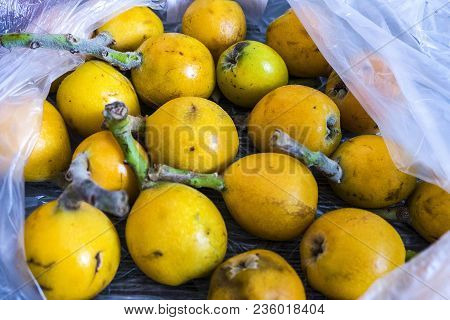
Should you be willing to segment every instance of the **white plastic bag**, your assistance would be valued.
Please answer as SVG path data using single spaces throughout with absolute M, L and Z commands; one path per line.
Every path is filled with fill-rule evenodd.
M 23 247 L 24 200 L 23 171 L 24 162 L 30 153 L 38 136 L 43 101 L 48 94 L 51 82 L 61 75 L 83 62 L 82 56 L 68 53 L 42 49 L 38 50 L 20 49 L 10 51 L 0 48 L 0 161 L 0 297 L 4 299 L 36 299 L 44 297 L 30 273 L 25 262 Z M 134 6 L 141 5 L 156 7 L 160 1 L 142 0 L 51 0 L 47 1 L 25 0 L 11 0 L 0 4 L 0 33 L 23 31 L 57 33 L 70 33 L 82 37 L 87 37 L 99 26 L 113 16 Z
M 341 77 L 351 91 L 378 125 L 382 135 L 387 141 L 390 153 L 399 169 L 421 179 L 438 185 L 450 192 L 450 82 L 450 26 L 448 19 L 450 12 L 450 5 L 447 0 L 389 0 L 288 0 L 309 33 L 326 59 Z

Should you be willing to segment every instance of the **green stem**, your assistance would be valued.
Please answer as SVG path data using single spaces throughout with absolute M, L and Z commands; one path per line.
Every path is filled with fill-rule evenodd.
M 315 167 L 332 181 L 340 184 L 342 177 L 342 169 L 337 162 L 329 158 L 321 152 L 313 152 L 292 138 L 286 133 L 281 130 L 277 129 L 273 132 L 271 139 L 272 146 L 279 150 L 284 152 L 300 160 L 308 167 Z
M 141 153 L 138 147 L 138 143 L 134 138 L 132 134 L 132 119 L 128 114 L 128 109 L 124 103 L 118 101 L 106 105 L 104 111 L 105 125 L 113 134 L 120 146 L 124 154 L 126 163 L 133 169 L 138 179 L 140 187 L 143 188 L 147 181 L 147 177 L 149 169 L 149 163 L 148 158 Z
M 372 210 L 374 213 L 387 220 L 399 221 L 400 222 L 406 223 L 410 223 L 410 219 L 408 209 L 406 206 L 400 206 L 396 207 L 386 208 Z
M 86 153 L 80 153 L 72 162 L 66 174 L 66 178 L 70 183 L 58 199 L 58 204 L 59 206 L 68 210 L 76 210 L 79 208 L 82 201 L 86 202 L 105 212 L 112 214 L 119 217 L 123 217 L 129 212 L 128 197 L 125 191 L 108 191 L 102 188 L 92 181 L 88 169 L 89 165 L 88 161 L 88 157 Z
M 413 258 L 418 254 L 416 251 L 412 250 L 406 250 L 406 254 L 405 261 L 407 262 L 411 260 Z
M 187 170 L 178 169 L 165 165 L 159 164 L 149 173 L 149 177 L 151 181 L 155 182 L 162 181 L 168 181 L 185 184 L 189 185 L 195 188 L 210 188 L 219 191 L 223 191 L 225 188 L 224 179 L 216 173 L 209 174 L 199 173 Z
M 76 37 L 71 34 L 45 34 L 23 33 L 13 33 L 0 35 L 0 45 L 9 49 L 19 47 L 24 47 L 32 49 L 43 48 L 58 50 L 67 50 L 73 54 L 78 53 L 88 54 L 100 59 L 104 60 L 113 65 L 118 67 L 123 70 L 129 70 L 138 67 L 142 64 L 142 55 L 137 52 L 120 52 L 107 47 L 115 42 L 112 37 L 108 32 L 102 32 L 92 39 L 84 39 Z

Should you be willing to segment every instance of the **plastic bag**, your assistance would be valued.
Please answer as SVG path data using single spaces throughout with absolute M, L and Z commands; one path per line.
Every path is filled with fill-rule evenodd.
M 370 1 L 350 0 L 288 0 L 322 53 L 327 60 L 378 125 L 382 135 L 387 142 L 390 153 L 398 168 L 421 179 L 439 185 L 450 193 L 450 144 L 447 139 L 450 135 L 450 85 L 450 57 L 448 50 L 450 35 L 448 24 L 450 6 L 446 0 L 427 1 L 423 0 L 374 0 Z
M 38 136 L 40 124 L 42 104 L 48 93 L 52 81 L 83 62 L 82 56 L 68 53 L 41 49 L 42 50 L 17 49 L 10 51 L 0 47 L 0 156 L 0 298 L 35 299 L 44 297 L 30 273 L 25 262 L 23 247 L 24 200 L 23 171 L 24 162 L 30 153 Z M 82 37 L 87 37 L 99 26 L 113 16 L 134 6 L 141 5 L 160 7 L 160 1 L 142 0 L 53 0 L 49 1 L 29 0 L 12 0 L 0 5 L 0 33 L 24 31 L 35 32 L 70 33 Z
M 450 286 L 448 282 L 450 278 L 450 255 L 448 254 L 450 250 L 450 232 L 447 232 L 434 244 L 426 250 L 422 252 L 410 262 L 388 274 L 374 283 L 360 299 L 383 299 L 381 300 L 395 299 L 399 300 L 406 299 L 412 300 L 425 299 L 450 299 Z

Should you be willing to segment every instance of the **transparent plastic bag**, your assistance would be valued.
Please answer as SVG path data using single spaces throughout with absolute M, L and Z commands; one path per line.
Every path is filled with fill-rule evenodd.
M 68 53 L 42 49 L 38 50 L 20 49 L 8 50 L 0 48 L 0 193 L 0 297 L 8 299 L 38 299 L 43 297 L 42 293 L 30 273 L 25 262 L 23 246 L 24 200 L 23 170 L 24 162 L 30 153 L 38 137 L 43 101 L 48 94 L 51 83 L 55 79 L 83 62 L 83 56 Z M 0 33 L 24 31 L 46 33 L 70 33 L 82 37 L 87 37 L 99 26 L 113 16 L 133 6 L 142 5 L 159 7 L 160 1 L 142 0 L 51 0 L 47 1 L 31 0 L 11 0 L 0 4 Z
M 351 0 L 288 0 L 323 55 L 343 80 L 368 113 L 379 126 L 382 136 L 386 139 L 390 153 L 399 169 L 421 179 L 439 185 L 450 193 L 450 144 L 448 140 L 450 136 L 450 57 L 449 50 L 450 36 L 448 20 L 450 6 L 446 0 L 427 1 L 423 0 L 373 0 L 369 1 Z

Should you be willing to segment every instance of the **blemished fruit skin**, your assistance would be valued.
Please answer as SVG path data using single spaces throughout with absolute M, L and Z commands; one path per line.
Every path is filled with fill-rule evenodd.
M 100 131 L 88 137 L 81 142 L 74 152 L 73 160 L 81 153 L 85 152 L 88 156 L 89 168 L 90 176 L 95 183 L 107 190 L 112 191 L 125 190 L 132 202 L 136 198 L 139 192 L 138 182 L 134 172 L 125 162 L 125 158 L 120 146 L 110 131 Z M 147 153 L 140 144 L 136 142 L 139 150 L 142 157 L 147 158 Z
M 109 32 L 112 36 L 115 42 L 111 47 L 116 50 L 121 51 L 134 51 L 146 40 L 153 37 L 161 35 L 164 31 L 163 23 L 153 11 L 147 7 L 134 7 L 114 17 L 96 30 L 97 34 L 101 32 Z
M 227 246 L 227 233 L 224 221 L 220 213 L 213 203 L 204 195 L 198 191 L 188 186 L 175 183 L 161 183 L 156 186 L 142 191 L 135 203 L 129 215 L 126 226 L 126 242 L 132 258 L 141 271 L 155 281 L 166 285 L 177 286 L 190 280 L 208 275 L 224 258 Z
M 62 82 L 57 93 L 57 105 L 67 125 L 73 129 L 79 134 L 85 137 L 102 130 L 101 126 L 104 119 L 102 113 L 106 105 L 115 101 L 122 101 L 128 108 L 129 114 L 136 116 L 140 114 L 140 108 L 138 98 L 130 81 L 118 71 L 107 63 L 100 61 L 92 60 L 83 64 L 65 78 Z
M 337 299 L 358 299 L 369 287 L 376 280 L 404 263 L 406 251 L 401 238 L 394 228 L 382 218 L 368 211 L 350 208 L 345 208 L 326 213 L 314 222 L 305 233 L 300 245 L 300 257 L 302 268 L 305 272 L 309 284 L 328 298 Z
M 226 98 L 235 104 L 242 107 L 253 108 L 258 101 L 266 94 L 275 89 L 288 83 L 288 71 L 285 63 L 278 53 L 268 46 L 262 43 L 255 41 L 246 40 L 235 44 L 223 52 L 218 61 L 216 70 L 218 86 Z
M 153 162 L 166 164 L 181 169 L 190 170 L 203 173 L 222 171 L 236 156 L 239 145 L 239 139 L 237 130 L 230 116 L 217 104 L 204 98 L 192 97 L 182 97 L 167 102 L 146 119 L 146 145 Z
M 26 219 L 24 233 L 26 258 L 29 268 L 37 280 L 47 299 L 89 299 L 94 297 L 100 292 L 112 281 L 118 268 L 120 259 L 120 244 L 117 232 L 113 224 L 101 211 L 90 205 L 83 202 L 78 210 L 69 210 L 58 207 L 58 201 L 54 200 L 41 206 L 37 209 Z
M 223 192 L 223 198 L 232 216 L 242 228 L 251 234 L 263 239 L 277 241 L 290 240 L 300 235 L 311 223 L 314 219 L 316 211 L 318 198 L 318 189 L 316 181 L 310 171 L 299 161 L 287 155 L 276 153 L 261 153 L 247 156 L 238 160 L 226 169 L 224 173 L 225 190 Z
M 251 139 L 254 144 L 260 152 L 275 151 L 270 143 L 272 135 L 275 129 L 280 129 L 287 133 L 294 139 L 308 148 L 313 151 L 319 151 L 329 156 L 338 146 L 342 137 L 340 125 L 340 115 L 339 110 L 333 101 L 324 94 L 319 91 L 309 87 L 298 85 L 289 85 L 275 89 L 260 100 L 250 114 L 248 122 L 248 132 Z
M 429 242 L 433 242 L 440 238 L 445 233 L 450 230 L 450 194 L 436 185 L 422 182 L 417 187 L 411 196 L 408 200 L 408 207 L 410 222 L 416 231 Z
M 182 20 L 182 33 L 195 38 L 203 43 L 210 51 L 215 61 L 217 61 L 223 51 L 235 43 L 244 40 L 246 35 L 246 22 L 244 13 L 238 2 L 226 0 L 195 0 L 187 9 Z
M 283 257 L 272 251 L 260 249 L 255 249 L 235 256 L 225 261 L 216 269 L 211 278 L 208 299 L 215 300 L 305 300 L 306 298 L 304 287 L 297 273 L 288 263 Z
M 70 163 L 71 155 L 71 148 L 68 133 L 63 119 L 59 113 L 51 103 L 44 101 L 41 127 L 38 139 L 24 167 L 24 178 L 26 182 L 37 182 L 50 180 L 54 178 L 60 173 L 67 169 Z
M 143 62 L 141 66 L 131 70 L 132 81 L 141 100 L 148 104 L 161 105 L 175 98 L 186 96 L 192 96 L 206 98 L 210 96 L 215 86 L 215 71 L 214 62 L 210 52 L 201 42 L 189 36 L 177 33 L 165 33 L 157 37 L 146 40 L 137 50 L 143 54 Z
M 391 158 L 385 143 L 382 137 L 373 135 L 361 135 L 348 140 L 341 144 L 331 157 L 339 163 L 343 172 L 343 176 L 340 183 L 330 182 L 331 187 L 338 196 L 353 206 L 364 208 L 381 208 L 395 204 L 407 198 L 415 188 L 416 184 L 416 178 L 404 173 L 397 169 Z
M 367 113 L 360 103 L 348 89 L 335 71 L 333 71 L 330 75 L 328 79 L 325 92 L 336 104 L 340 111 L 342 128 L 356 134 L 375 134 L 379 132 L 379 128 L 372 118 Z
M 328 76 L 331 71 L 331 67 L 322 55 L 317 47 L 292 9 L 288 9 L 283 15 L 276 19 L 268 26 L 266 36 L 267 40 L 267 44 L 280 54 L 286 63 L 290 75 L 298 77 L 311 77 Z

